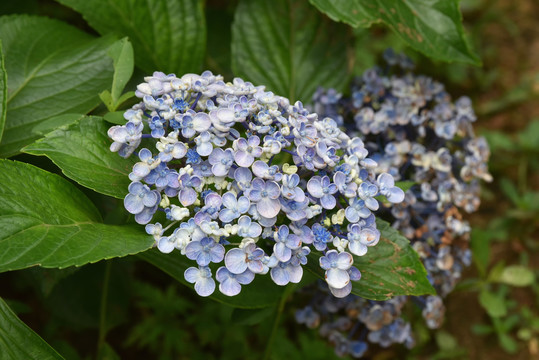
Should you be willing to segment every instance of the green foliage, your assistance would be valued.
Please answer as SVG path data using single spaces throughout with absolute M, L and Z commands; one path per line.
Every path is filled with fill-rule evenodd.
M 0 256 L 0 272 L 38 265 L 45 267 L 59 267 L 78 266 L 104 259 L 134 254 L 147 249 L 153 244 L 153 240 L 139 227 L 106 225 L 101 222 L 101 217 L 94 205 L 75 187 L 63 178 L 27 164 L 2 159 L 0 163 L 0 181 L 3 185 L 0 189 L 0 241 L 3 245 L 3 250 Z
M 268 276 L 257 276 L 253 282 L 247 286 L 243 287 L 241 292 L 238 296 L 231 297 L 224 295 L 216 291 L 209 297 L 221 303 L 234 307 L 248 309 L 259 308 L 263 308 L 277 305 L 285 289 L 284 287 L 276 286 Z M 139 257 L 155 266 L 171 276 L 179 282 L 193 289 L 193 285 L 185 280 L 183 275 L 186 269 L 193 266 L 196 267 L 196 263 L 188 259 L 184 256 L 176 252 L 169 254 L 162 254 L 157 249 L 140 253 Z
M 0 141 L 1 141 L 4 129 L 6 117 L 7 105 L 7 97 L 8 93 L 7 84 L 7 73 L 5 69 L 5 64 L 4 55 L 2 47 L 2 42 L 0 39 Z
M 205 53 L 206 35 L 205 19 L 203 12 L 203 1 L 193 0 L 96 0 L 92 1 L 82 0 L 57 0 L 61 3 L 81 13 L 87 22 L 102 35 L 112 33 L 123 37 L 128 36 L 134 47 L 136 65 L 148 73 L 159 71 L 180 74 L 199 71 Z
M 108 49 L 107 53 L 113 60 L 114 72 L 111 91 L 106 90 L 100 94 L 100 97 L 110 111 L 114 111 L 129 97 L 135 93 L 128 93 L 123 96 L 120 95 L 134 72 L 134 57 L 133 48 L 127 37 L 119 41 L 115 43 Z
M 64 174 L 82 185 L 101 193 L 121 199 L 125 197 L 130 181 L 128 176 L 136 160 L 134 156 L 127 159 L 122 158 L 109 150 L 110 141 L 107 135 L 107 131 L 110 126 L 101 117 L 84 117 L 71 125 L 57 129 L 35 143 L 23 148 L 24 152 L 35 155 L 44 155 L 50 158 L 57 166 L 61 168 Z
M 5 67 L 9 77 L 8 82 L 7 115 L 3 138 L 0 144 L 0 156 L 7 157 L 18 153 L 22 147 L 36 140 L 40 136 L 32 132 L 32 128 L 42 121 L 51 117 L 67 113 L 87 113 L 99 103 L 97 93 L 110 86 L 112 75 L 112 60 L 106 56 L 106 51 L 113 41 L 113 37 L 95 38 L 65 23 L 47 18 L 17 15 L 0 17 L 0 35 L 5 55 Z
M 356 27 L 368 27 L 377 22 L 383 22 L 412 47 L 433 58 L 448 61 L 459 61 L 479 65 L 480 61 L 478 57 L 470 48 L 466 40 L 457 0 L 435 0 L 427 2 L 420 0 L 408 0 L 404 1 L 396 0 L 352 0 L 348 1 L 316 0 L 309 1 L 335 21 L 341 21 Z
M 342 89 L 348 76 L 347 69 L 347 55 L 346 44 L 348 40 L 346 27 L 331 22 L 324 18 L 310 5 L 305 1 L 299 0 L 287 1 L 243 0 L 238 4 L 232 29 L 232 67 L 236 75 L 256 85 L 266 85 L 266 89 L 289 98 L 292 103 L 298 100 L 308 102 L 316 89 L 320 86 Z
M 352 293 L 367 299 L 376 300 L 383 300 L 402 295 L 417 295 L 434 294 L 435 290 L 428 281 L 426 271 L 418 255 L 410 245 L 408 240 L 386 222 L 377 218 L 377 227 L 381 234 L 379 243 L 369 249 L 366 255 L 359 257 L 354 255 L 354 264 L 360 271 L 362 275 L 361 280 L 353 284 Z M 324 271 L 318 266 L 320 255 L 311 253 L 307 268 L 320 278 L 324 279 Z
M 0 359 L 4 360 L 15 359 L 41 359 L 45 360 L 54 359 L 64 359 L 59 354 L 31 329 L 22 322 L 8 306 L 3 299 L 0 298 Z

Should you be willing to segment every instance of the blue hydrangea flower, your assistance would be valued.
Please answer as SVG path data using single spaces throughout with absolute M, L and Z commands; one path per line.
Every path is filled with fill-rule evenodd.
M 225 267 L 220 267 L 216 273 L 216 278 L 219 283 L 220 281 L 219 289 L 222 293 L 228 296 L 234 296 L 240 293 L 241 289 L 241 285 L 246 285 L 252 282 L 255 276 L 256 275 L 249 270 L 246 270 L 239 274 L 235 274 L 231 272 Z
M 307 186 L 310 195 L 315 198 L 319 198 L 321 204 L 323 208 L 331 210 L 336 206 L 336 200 L 333 194 L 335 194 L 338 190 L 337 186 L 331 182 L 328 176 L 321 177 L 315 176 L 308 181 Z
M 219 215 L 219 219 L 225 223 L 228 223 L 235 219 L 239 218 L 240 216 L 248 211 L 250 206 L 250 202 L 248 198 L 242 195 L 238 200 L 235 194 L 231 192 L 226 192 L 222 197 L 222 202 L 225 208 L 220 211 Z
M 289 228 L 285 225 L 281 225 L 278 230 L 274 235 L 274 239 L 276 243 L 273 248 L 274 249 L 274 253 L 278 260 L 282 262 L 286 262 L 290 259 L 292 255 L 292 251 L 300 248 L 301 244 L 301 240 L 298 236 L 294 234 L 290 234 Z
M 254 273 L 262 273 L 264 269 L 263 261 L 265 254 L 263 250 L 259 248 L 258 249 L 254 243 L 250 243 L 242 248 L 235 248 L 228 251 L 225 257 L 225 264 L 227 269 L 234 274 L 240 274 L 248 269 Z
M 190 282 L 195 284 L 194 288 L 197 293 L 201 296 L 205 297 L 210 295 L 214 292 L 215 288 L 215 282 L 212 277 L 211 271 L 210 267 L 202 266 L 198 268 L 192 267 L 188 268 L 184 273 L 184 277 L 186 281 Z
M 211 262 L 218 263 L 223 260 L 224 256 L 225 250 L 223 246 L 215 242 L 212 238 L 205 237 L 199 241 L 193 241 L 189 243 L 186 247 L 185 252 L 187 257 L 192 260 L 196 260 L 197 264 L 200 266 L 207 266 Z

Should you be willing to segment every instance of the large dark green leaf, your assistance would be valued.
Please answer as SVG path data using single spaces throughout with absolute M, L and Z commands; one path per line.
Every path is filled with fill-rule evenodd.
M 283 96 L 287 96 L 292 102 L 299 100 L 306 102 L 310 101 L 312 95 L 319 86 L 341 88 L 345 85 L 348 74 L 346 45 L 348 37 L 346 27 L 332 22 L 320 15 L 318 11 L 304 0 L 277 0 L 273 1 L 259 0 L 241 0 L 237 8 L 232 31 L 232 66 L 237 75 L 257 85 L 266 85 L 267 89 Z
M 23 359 L 41 359 L 45 360 L 54 359 L 63 359 L 63 357 L 59 354 L 38 335 L 31 329 L 21 321 L 5 302 L 4 300 L 0 298 L 0 360 Z
M 273 283 L 269 275 L 257 275 L 252 283 L 242 286 L 241 294 L 231 297 L 221 294 L 218 289 L 218 282 L 215 291 L 210 297 L 215 300 L 228 305 L 239 308 L 262 308 L 277 305 L 286 288 L 277 285 Z M 193 284 L 187 282 L 184 278 L 184 273 L 186 269 L 193 266 L 196 267 L 196 263 L 188 259 L 183 255 L 176 251 L 169 254 L 162 254 L 156 249 L 141 253 L 137 256 L 152 264 L 168 274 L 180 282 L 192 288 Z
M 0 38 L 0 141 L 1 141 L 5 124 L 7 105 L 7 73 L 5 69 L 5 64 L 3 51 L 2 46 L 2 42 Z
M 97 39 L 71 26 L 59 21 L 42 17 L 20 16 L 0 17 L 0 38 L 3 43 L 6 69 L 9 74 L 7 106 L 7 118 L 2 141 L 0 145 L 0 156 L 10 156 L 18 153 L 21 148 L 40 137 L 37 133 L 32 132 L 32 128 L 42 121 L 51 117 L 67 113 L 87 113 L 99 103 L 98 92 L 110 87 L 113 72 L 112 61 L 106 54 L 107 49 L 113 41 L 112 37 L 101 38 Z
M 414 48 L 433 58 L 448 61 L 459 61 L 479 65 L 480 61 L 476 54 L 471 50 L 465 38 L 460 11 L 457 0 L 310 0 L 318 9 L 337 21 L 341 21 L 356 27 L 369 27 L 372 23 L 381 22 L 386 24 L 405 41 Z
M 381 233 L 380 241 L 376 246 L 369 248 L 367 254 L 360 257 L 354 255 L 354 265 L 360 270 L 362 277 L 358 282 L 354 282 L 352 293 L 367 299 L 376 300 L 383 300 L 402 295 L 416 295 L 435 294 L 435 290 L 428 281 L 426 271 L 418 255 L 410 245 L 408 240 L 386 222 L 381 220 L 377 220 L 377 226 Z M 320 253 L 311 253 L 307 267 L 319 277 L 324 279 L 324 272 L 319 266 Z
M 50 133 L 44 138 L 24 148 L 24 152 L 35 155 L 44 155 L 50 158 L 57 166 L 61 168 L 65 175 L 84 186 L 101 193 L 123 199 L 127 193 L 127 189 L 130 183 L 128 176 L 135 161 L 135 156 L 125 159 L 109 150 L 111 141 L 107 136 L 107 131 L 110 126 L 105 121 L 98 117 L 84 117 L 76 123 L 56 130 Z
M 145 234 L 142 226 L 116 226 L 102 224 L 100 215 L 95 207 L 87 197 L 73 185 L 61 177 L 27 164 L 8 160 L 0 160 L 0 235 L 0 272 L 25 268 L 36 265 L 61 268 L 82 265 L 105 259 L 133 254 L 146 250 L 152 246 L 154 240 Z
M 206 45 L 206 33 L 205 20 L 202 6 L 204 2 L 196 0 L 77 0 L 56 0 L 61 3 L 81 13 L 87 22 L 101 34 L 114 33 L 121 36 L 128 36 L 134 46 L 136 65 L 148 73 L 155 71 L 171 72 L 180 75 L 189 72 L 198 72 L 202 63 Z

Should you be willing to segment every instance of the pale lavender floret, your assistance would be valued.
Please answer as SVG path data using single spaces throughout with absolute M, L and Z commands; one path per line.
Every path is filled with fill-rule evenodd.
M 167 186 L 172 179 L 168 176 L 171 171 L 167 166 L 166 163 L 160 163 L 157 167 L 152 170 L 144 180 L 149 184 L 154 184 L 160 188 Z
M 248 269 L 254 273 L 261 273 L 264 269 L 264 265 L 262 261 L 264 258 L 265 254 L 263 250 L 257 247 L 255 243 L 249 243 L 242 248 L 235 248 L 228 251 L 224 260 L 226 266 L 229 271 L 235 274 L 239 274 Z
M 117 125 L 110 128 L 107 133 L 110 138 L 114 141 L 110 146 L 110 150 L 114 152 L 118 152 L 120 156 L 126 158 L 130 156 L 133 152 L 140 144 L 143 130 L 144 126 L 142 122 L 136 124 L 130 121 L 124 126 Z
M 203 131 L 199 136 L 197 136 L 194 140 L 197 146 L 196 149 L 197 153 L 202 156 L 208 156 L 212 153 L 213 149 L 211 134 L 207 131 Z
M 250 170 L 248 168 L 244 168 L 240 167 L 234 171 L 234 179 L 236 180 L 236 184 L 241 191 L 247 192 L 251 187 L 252 174 Z
M 339 171 L 334 174 L 333 179 L 336 186 L 339 192 L 345 196 L 345 197 L 352 198 L 356 196 L 357 192 L 358 185 L 354 182 L 347 182 L 347 177 L 343 172 Z
M 131 181 L 139 181 L 148 175 L 154 166 L 156 161 L 160 161 L 159 160 L 154 159 L 152 154 L 150 150 L 144 148 L 140 150 L 138 155 L 141 161 L 136 163 L 133 167 L 132 173 L 128 174 Z
M 129 194 L 125 196 L 124 203 L 125 207 L 130 213 L 135 215 L 140 213 L 146 208 L 152 208 L 156 206 L 159 202 L 161 198 L 159 193 L 155 190 L 152 191 L 148 186 L 143 184 L 139 182 L 132 182 L 128 188 Z
M 246 270 L 239 274 L 235 274 L 231 272 L 225 267 L 220 267 L 216 273 L 216 278 L 219 283 L 220 281 L 219 290 L 225 295 L 230 296 L 234 296 L 240 293 L 241 289 L 241 285 L 246 285 L 250 283 L 254 280 L 255 274 L 248 270 Z
M 237 139 L 234 143 L 236 151 L 234 155 L 234 158 L 237 164 L 242 167 L 250 167 L 254 160 L 262 155 L 262 148 L 259 146 L 260 142 L 260 138 L 254 134 L 247 139 L 241 138 Z
M 195 260 L 199 266 L 207 266 L 211 262 L 218 263 L 223 260 L 225 251 L 224 247 L 220 244 L 216 243 L 213 239 L 208 237 L 205 237 L 199 241 L 192 241 L 186 246 L 185 251 L 186 256 L 191 260 Z
M 196 285 L 194 287 L 196 292 L 201 296 L 209 296 L 214 292 L 215 288 L 215 282 L 212 277 L 211 271 L 210 267 L 205 266 L 197 268 L 193 267 L 188 268 L 184 273 L 184 277 L 189 283 L 193 283 Z
M 307 218 L 307 212 L 309 201 L 306 196 L 302 202 L 298 202 L 294 200 L 288 200 L 280 197 L 281 207 L 282 209 L 290 220 L 295 221 L 300 221 Z
M 205 204 L 195 216 L 195 221 L 199 224 L 201 223 L 197 219 L 197 215 L 202 214 L 207 216 L 211 219 L 215 219 L 218 217 L 219 211 L 221 208 L 222 203 L 222 199 L 220 195 L 214 192 L 212 192 L 205 196 L 204 200 Z
M 238 225 L 238 236 L 245 238 L 255 238 L 259 236 L 262 232 L 262 227 L 257 222 L 253 222 L 249 216 L 244 215 L 239 218 L 237 223 Z
M 208 160 L 212 166 L 212 171 L 215 176 L 226 176 L 230 168 L 234 162 L 234 154 L 233 150 L 229 148 L 225 150 L 219 148 L 215 148 L 209 156 Z
M 161 253 L 171 253 L 175 248 L 175 239 L 174 237 L 162 236 L 164 237 L 160 237 L 157 243 L 157 247 Z
M 374 198 L 378 193 L 378 188 L 376 185 L 367 183 L 368 182 L 364 182 L 359 185 L 358 191 L 358 196 L 365 202 L 365 206 L 371 210 L 374 211 L 378 210 L 379 206 L 378 201 Z
M 347 150 L 348 154 L 356 156 L 359 160 L 362 160 L 367 157 L 368 153 L 364 146 L 364 143 L 360 138 L 354 137 L 350 142 L 347 148 Z
M 363 227 L 359 224 L 349 224 L 347 229 L 349 234 L 347 236 L 349 241 L 348 246 L 349 250 L 355 255 L 362 256 L 366 254 L 368 249 L 366 248 L 369 246 L 373 246 L 377 244 L 380 238 L 380 233 L 377 229 L 370 227 Z
M 163 234 L 163 230 L 162 225 L 158 222 L 154 224 L 148 224 L 145 226 L 145 230 L 148 235 L 151 235 L 155 237 L 153 238 L 157 238 L 159 237 Z
M 302 247 L 292 251 L 292 255 L 291 260 L 293 262 L 297 262 L 302 265 L 308 264 L 307 263 L 307 257 L 310 253 L 311 251 L 309 247 L 305 246 L 303 247 Z
M 316 143 L 317 137 L 317 130 L 313 125 L 302 122 L 299 127 L 295 127 L 293 130 L 295 144 L 298 145 L 302 144 L 308 147 L 313 147 Z
M 277 217 L 270 218 L 266 218 L 261 215 L 260 214 L 257 210 L 256 204 L 251 204 L 250 208 L 249 209 L 249 215 L 257 222 L 262 226 L 265 227 L 269 227 L 273 226 L 276 222 L 277 221 Z
M 211 120 L 209 115 L 203 112 L 196 113 L 194 110 L 189 109 L 186 113 L 176 117 L 178 121 L 181 117 L 181 132 L 184 137 L 188 139 L 196 135 L 196 133 L 201 133 L 210 129 L 211 124 Z
M 179 195 L 179 199 L 180 203 L 184 206 L 190 206 L 196 201 L 197 197 L 197 192 L 192 188 L 199 188 L 202 182 L 201 178 L 195 175 L 192 176 L 188 174 L 184 174 L 179 177 L 179 189 L 180 187 Z
M 389 202 L 396 203 L 401 203 L 404 199 L 404 191 L 396 186 L 393 177 L 389 174 L 383 173 L 378 176 L 377 180 L 379 187 L 380 193 L 385 196 Z
M 325 141 L 320 141 L 315 145 L 316 152 L 319 157 L 322 161 L 319 163 L 314 163 L 317 168 L 322 169 L 326 168 L 327 166 L 334 167 L 340 159 L 336 154 L 337 149 L 333 146 L 329 146 Z
M 292 254 L 292 250 L 296 250 L 300 248 L 301 244 L 301 238 L 294 234 L 290 234 L 289 228 L 285 225 L 281 225 L 278 230 L 274 235 L 274 239 L 276 243 L 273 248 L 275 255 L 279 261 L 284 262 L 290 260 Z
M 164 128 L 166 120 L 165 120 L 158 116 L 153 116 L 149 122 L 149 126 L 151 130 L 151 136 L 154 138 L 160 138 L 164 136 L 165 134 L 165 130 Z
M 315 238 L 313 233 L 310 227 L 306 225 L 307 219 L 304 219 L 300 221 L 295 221 L 291 223 L 290 228 L 295 234 L 299 236 L 304 244 L 312 244 Z
M 333 209 L 336 205 L 336 200 L 333 194 L 337 193 L 337 185 L 331 183 L 328 176 L 321 177 L 319 176 L 315 176 L 309 180 L 307 184 L 307 189 L 311 195 L 315 198 L 319 198 L 322 207 L 326 209 Z
M 331 250 L 326 253 L 326 255 L 321 257 L 319 261 L 322 269 L 326 270 L 325 278 L 329 286 L 335 289 L 343 289 L 350 281 L 350 276 L 347 270 L 353 265 L 353 256 L 346 252 L 339 253 L 335 250 Z
M 295 265 L 293 261 L 288 261 L 286 262 L 278 262 L 278 264 L 271 269 L 270 274 L 273 281 L 278 285 L 282 286 L 286 285 L 291 282 L 294 283 L 300 283 L 303 273 L 303 269 L 297 261 Z
M 252 181 L 251 189 L 248 191 L 247 196 L 252 202 L 256 203 L 256 209 L 261 215 L 267 218 L 272 218 L 278 215 L 281 208 L 281 205 L 278 199 L 280 195 L 280 189 L 277 183 L 273 181 L 265 181 L 259 178 L 257 178 Z
M 270 166 L 263 161 L 258 160 L 253 163 L 252 168 L 253 173 L 258 177 L 268 180 L 273 180 L 278 182 L 282 180 L 283 175 L 279 171 L 279 166 L 276 165 Z
M 244 196 L 242 196 L 237 199 L 235 194 L 231 192 L 226 192 L 222 197 L 222 203 L 225 208 L 220 211 L 219 216 L 220 220 L 225 223 L 228 223 L 239 217 L 248 211 L 250 206 L 250 202 L 248 198 Z
M 192 165 L 193 170 L 193 174 L 202 178 L 204 177 L 208 177 L 213 175 L 212 170 L 212 165 L 207 160 L 201 162 L 197 164 Z
M 288 199 L 292 199 L 298 202 L 303 202 L 305 198 L 305 194 L 303 190 L 299 187 L 298 187 L 300 180 L 299 176 L 296 173 L 291 175 L 284 175 L 282 178 L 282 183 L 281 190 L 284 198 Z
M 181 142 L 177 142 L 173 144 L 167 144 L 165 145 L 163 150 L 159 154 L 159 159 L 163 162 L 167 162 L 173 159 L 178 159 L 182 158 L 186 155 L 187 151 L 187 148 L 185 144 Z
M 324 163 L 322 159 L 316 153 L 315 149 L 302 145 L 298 145 L 297 152 L 298 156 L 293 157 L 296 164 L 301 164 L 309 170 L 314 170 L 320 166 L 320 168 L 324 168 Z

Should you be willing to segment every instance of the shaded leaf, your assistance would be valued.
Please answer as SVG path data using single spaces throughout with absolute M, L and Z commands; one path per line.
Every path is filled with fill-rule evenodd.
M 218 289 L 219 284 L 216 280 L 216 288 L 214 293 L 208 297 L 227 305 L 239 308 L 262 308 L 277 305 L 286 287 L 279 286 L 272 282 L 269 275 L 257 275 L 252 283 L 242 287 L 241 293 L 235 296 L 231 297 L 221 294 Z M 152 264 L 183 284 L 193 288 L 193 284 L 187 282 L 184 278 L 184 273 L 187 268 L 197 266 L 195 262 L 188 259 L 177 251 L 168 254 L 164 254 L 155 249 L 137 255 L 142 259 Z M 215 268 L 211 271 L 215 277 Z
M 500 275 L 501 276 L 493 281 L 495 281 L 507 284 L 512 286 L 516 286 L 521 287 L 528 286 L 533 284 L 535 280 L 534 274 L 532 270 L 524 266 L 518 265 L 511 265 L 504 268 Z
M 36 265 L 61 268 L 72 266 L 78 266 L 106 259 L 138 253 L 151 247 L 154 241 L 140 226 L 116 226 L 102 224 L 99 212 L 87 197 L 73 185 L 59 176 L 27 164 L 8 160 L 0 160 L 0 222 L 2 251 L 0 255 L 0 272 L 25 268 Z
M 7 106 L 7 115 L 3 138 L 0 144 L 0 156 L 8 157 L 17 154 L 21 148 L 41 137 L 36 133 L 32 132 L 32 128 L 45 119 L 67 113 L 86 113 L 99 104 L 98 93 L 110 86 L 112 78 L 112 60 L 106 56 L 107 49 L 114 39 L 110 37 L 96 39 L 89 35 L 65 23 L 43 17 L 18 15 L 0 18 L 0 37 L 3 43 L 6 69 L 9 74 Z
M 206 30 L 203 9 L 203 2 L 196 0 L 117 0 L 113 1 L 105 0 L 56 0 L 82 14 L 85 20 L 102 35 L 113 33 L 123 37 L 128 36 L 134 47 L 136 65 L 148 73 L 159 71 L 181 75 L 190 72 L 198 72 L 202 63 L 206 46 Z
M 130 181 L 128 176 L 136 160 L 135 156 L 125 159 L 109 150 L 111 141 L 107 136 L 107 131 L 110 126 L 102 119 L 98 117 L 85 117 L 72 125 L 58 129 L 50 133 L 44 138 L 24 148 L 24 152 L 34 155 L 44 155 L 50 158 L 63 172 L 68 177 L 83 185 L 100 193 L 122 199 L 126 196 Z
M 20 320 L 4 301 L 0 297 L 0 359 L 41 359 L 45 360 L 54 359 L 63 359 L 63 357 L 59 354 L 38 335 Z
M 5 69 L 5 64 L 4 55 L 2 47 L 2 42 L 0 38 L 0 143 L 1 141 L 5 125 L 7 106 L 7 97 L 8 93 L 7 86 L 7 73 Z
M 114 72 L 111 91 L 111 96 L 114 104 L 117 104 L 123 90 L 133 74 L 134 68 L 134 59 L 133 48 L 127 37 L 115 43 L 108 49 L 107 53 L 113 60 Z
M 481 305 L 487 312 L 491 317 L 501 317 L 507 315 L 507 309 L 504 298 L 487 290 L 488 289 L 483 289 L 479 295 L 479 301 Z
M 352 293 L 367 299 L 376 300 L 384 300 L 401 295 L 417 295 L 435 294 L 435 291 L 427 279 L 427 273 L 418 255 L 410 245 L 408 240 L 386 222 L 377 218 L 377 226 L 381 233 L 380 241 L 376 246 L 369 248 L 367 254 L 360 257 L 354 255 L 354 264 L 360 271 L 362 276 L 360 280 L 353 283 Z M 324 272 L 319 265 L 320 253 L 311 253 L 307 268 L 320 278 L 324 279 Z
M 318 9 L 336 21 L 341 21 L 356 27 L 368 27 L 377 22 L 383 22 L 388 26 L 403 40 L 416 49 L 433 58 L 446 61 L 460 61 L 480 66 L 480 61 L 476 54 L 471 50 L 466 40 L 458 0 L 345 0 L 310 0 Z
M 238 4 L 232 30 L 232 66 L 235 74 L 257 85 L 265 85 L 267 89 L 279 95 L 288 97 L 293 104 L 297 99 L 308 103 L 318 87 L 342 89 L 347 80 L 347 52 L 346 45 L 348 37 L 346 27 L 332 22 L 320 15 L 316 9 L 303 0 L 278 0 L 274 1 L 256 0 L 243 0 Z

